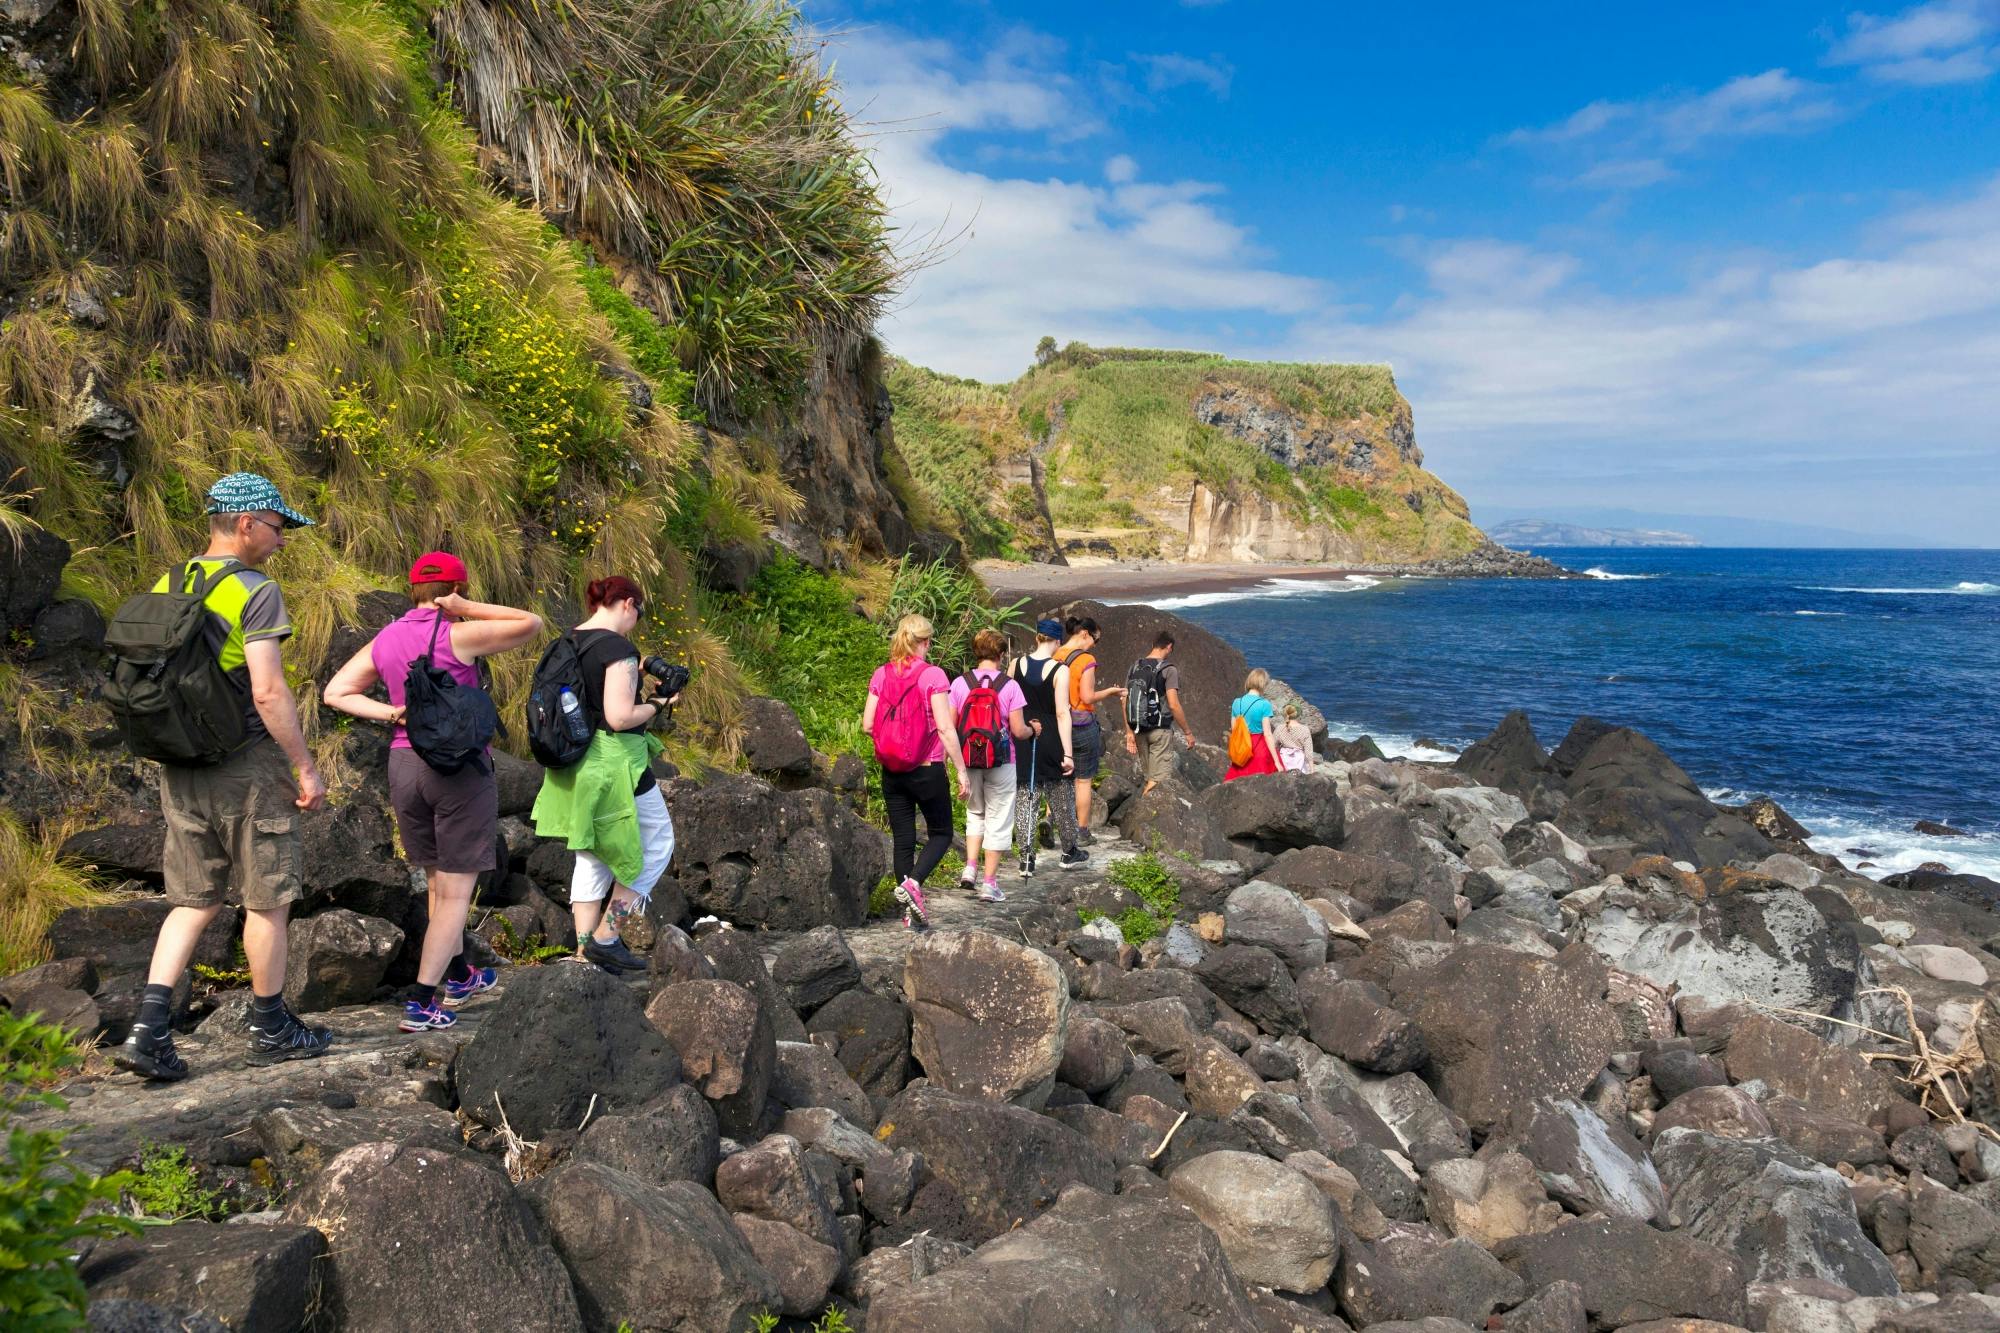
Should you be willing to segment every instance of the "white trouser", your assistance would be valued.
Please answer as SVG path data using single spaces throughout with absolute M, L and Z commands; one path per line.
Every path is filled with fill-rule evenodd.
M 629 888 L 642 900 L 647 900 L 670 861 L 675 847 L 675 835 L 670 815 L 661 790 L 657 785 L 634 798 L 643 855 L 641 871 Z M 614 882 L 612 871 L 602 859 L 590 852 L 580 851 L 576 855 L 571 887 L 571 903 L 600 901 L 609 895 Z

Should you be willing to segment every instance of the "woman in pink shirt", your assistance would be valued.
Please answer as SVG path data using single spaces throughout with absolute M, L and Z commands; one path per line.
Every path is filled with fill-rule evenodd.
M 890 659 L 872 675 L 860 726 L 872 737 L 882 776 L 882 792 L 891 829 L 894 872 L 900 882 L 894 893 L 905 910 L 905 925 L 914 930 L 927 929 L 928 921 L 921 885 L 950 849 L 953 826 L 950 795 L 944 772 L 947 755 L 957 772 L 960 791 L 965 793 L 969 781 L 950 709 L 950 683 L 943 671 L 925 660 L 933 639 L 932 622 L 920 615 L 903 616 L 892 637 Z M 918 853 L 914 826 L 919 809 L 924 817 L 927 839 Z
M 966 863 L 959 882 L 970 888 L 975 882 L 983 849 L 986 869 L 976 897 L 985 903 L 1005 900 L 996 880 L 1001 856 L 1012 847 L 1016 792 L 1014 744 L 1031 738 L 1036 733 L 1025 719 L 1026 700 L 1019 683 L 1002 673 L 1007 640 L 998 631 L 982 629 L 972 641 L 977 666 L 951 684 L 950 702 L 969 779 L 965 794 L 966 818 Z M 996 694 L 990 703 L 983 696 L 969 709 L 975 687 Z M 975 732 L 999 732 L 981 737 Z
M 445 551 L 420 556 L 409 572 L 413 609 L 383 629 L 339 670 L 323 691 L 326 704 L 349 715 L 394 725 L 388 768 L 391 802 L 407 860 L 425 871 L 429 890 L 428 919 L 413 997 L 407 1000 L 401 1030 L 410 1032 L 449 1027 L 456 1022 L 449 1008 L 495 984 L 492 969 L 471 969 L 462 956 L 464 925 L 477 876 L 494 867 L 498 791 L 491 762 L 470 764 L 451 774 L 437 772 L 412 748 L 404 727 L 405 685 L 412 663 L 423 658 L 465 688 L 481 688 L 476 659 L 527 643 L 541 631 L 541 617 L 516 608 L 470 601 L 461 595 L 470 578 L 463 562 Z M 385 703 L 368 696 L 379 682 L 389 698 Z

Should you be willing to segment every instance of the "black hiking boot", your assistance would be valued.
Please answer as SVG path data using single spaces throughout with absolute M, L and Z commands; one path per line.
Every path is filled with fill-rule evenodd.
M 274 1027 L 262 1027 L 253 1019 L 250 1027 L 249 1060 L 254 1065 L 264 1065 L 297 1059 L 314 1058 L 325 1054 L 332 1042 L 334 1036 L 328 1028 L 307 1026 L 285 1006 L 280 1012 L 279 1021 Z
M 135 1025 L 127 1039 L 112 1056 L 115 1064 L 150 1081 L 161 1082 L 176 1082 L 188 1077 L 189 1067 L 176 1051 L 170 1034 L 165 1032 L 155 1035 L 142 1026 Z

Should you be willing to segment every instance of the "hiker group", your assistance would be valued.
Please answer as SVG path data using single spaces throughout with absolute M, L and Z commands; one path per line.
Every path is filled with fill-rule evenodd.
M 909 615 L 894 630 L 889 659 L 872 677 L 861 717 L 882 772 L 882 792 L 891 833 L 894 894 L 909 929 L 927 929 L 929 912 L 923 887 L 951 849 L 954 833 L 946 766 L 952 768 L 965 809 L 964 862 L 957 883 L 984 903 L 1005 901 L 998 879 L 1001 862 L 1014 850 L 1018 875 L 1031 878 L 1038 867 L 1039 824 L 1045 807 L 1061 870 L 1087 868 L 1094 789 L 1106 743 L 1099 705 L 1117 699 L 1126 751 L 1136 759 L 1145 795 L 1175 772 L 1174 736 L 1190 749 L 1196 741 L 1184 709 L 1172 630 L 1158 631 L 1148 652 L 1133 662 L 1122 685 L 1100 683 L 1097 649 L 1103 635 L 1094 617 L 1044 618 L 1035 625 L 1033 646 L 1008 662 L 1008 641 L 998 630 L 982 630 L 971 641 L 971 664 L 955 679 L 929 660 L 935 627 L 922 615 Z M 1251 671 L 1231 709 L 1226 781 L 1263 772 L 1304 771 L 1312 766 L 1312 743 L 1295 702 L 1280 711 L 1266 696 L 1271 677 L 1262 669 Z M 916 817 L 922 813 L 926 839 L 917 845 Z
M 189 1072 L 171 1040 L 174 992 L 204 931 L 233 895 L 244 907 L 243 943 L 252 985 L 248 1057 L 258 1063 L 321 1055 L 332 1045 L 331 1030 L 302 1022 L 285 1004 L 288 913 L 302 893 L 299 815 L 323 807 L 327 789 L 308 748 L 281 651 L 294 629 L 279 584 L 262 570 L 292 530 L 313 525 L 262 475 L 235 472 L 207 492 L 208 549 L 123 604 L 106 630 L 110 669 L 103 693 L 132 752 L 161 762 L 166 916 L 158 934 L 137 1016 L 115 1062 L 151 1080 L 176 1081 Z M 322 692 L 329 708 L 393 728 L 387 770 L 390 803 L 405 859 L 424 873 L 429 917 L 399 1028 L 410 1033 L 452 1027 L 455 1007 L 497 984 L 494 969 L 472 965 L 465 952 L 465 925 L 476 882 L 497 866 L 498 789 L 489 746 L 501 724 L 486 683 L 485 658 L 529 644 L 543 632 L 540 615 L 467 597 L 473 575 L 456 555 L 436 550 L 418 557 L 407 572 L 411 605 L 341 666 Z M 674 852 L 673 824 L 649 763 L 662 746 L 649 729 L 688 683 L 686 669 L 641 656 L 629 637 L 643 612 L 644 592 L 629 578 L 592 580 L 585 592 L 589 616 L 546 648 L 530 688 L 526 739 L 546 772 L 531 815 L 539 835 L 563 839 L 576 855 L 569 896 L 580 959 L 617 973 L 647 966 L 620 938 L 624 925 L 646 902 Z
M 137 1016 L 115 1062 L 151 1080 L 176 1081 L 189 1073 L 172 1040 L 173 997 L 203 934 L 232 896 L 244 907 L 243 944 L 251 980 L 248 1057 L 257 1064 L 324 1054 L 334 1034 L 300 1020 L 285 1004 L 290 907 L 302 897 L 300 815 L 323 807 L 328 792 L 308 746 L 282 655 L 293 628 L 280 585 L 262 569 L 293 530 L 313 525 L 264 476 L 234 472 L 207 491 L 208 548 L 121 605 L 105 632 L 110 669 L 102 692 L 132 753 L 161 762 L 166 917 L 159 930 Z M 1002 902 L 998 868 L 1012 849 L 1022 876 L 1036 872 L 1039 818 L 1046 808 L 1064 870 L 1087 866 L 1093 789 L 1106 743 L 1098 705 L 1121 700 L 1123 740 L 1150 790 L 1174 771 L 1173 735 L 1192 748 L 1171 631 L 1162 631 L 1119 686 L 1100 683 L 1097 623 L 1088 616 L 1038 622 L 1033 647 L 1010 662 L 1006 637 L 989 629 L 973 639 L 970 666 L 955 680 L 927 660 L 935 631 L 923 616 L 904 616 L 868 688 L 861 719 L 880 763 L 898 899 L 911 929 L 927 928 L 923 885 L 951 849 L 954 834 L 947 762 L 966 806 L 964 885 L 983 902 Z M 527 610 L 472 600 L 473 572 L 452 552 L 423 553 L 406 571 L 411 608 L 382 628 L 325 683 L 323 702 L 338 712 L 391 727 L 387 790 L 405 860 L 423 872 L 428 922 L 398 1028 L 413 1033 L 454 1026 L 456 1008 L 496 984 L 496 973 L 467 957 L 466 922 L 477 881 L 498 865 L 498 791 L 490 744 L 502 726 L 487 686 L 486 658 L 526 646 L 543 634 L 543 618 Z M 587 617 L 545 647 L 528 691 L 524 737 L 545 774 L 530 817 L 538 836 L 560 840 L 575 854 L 569 896 L 578 960 L 618 974 L 647 968 L 622 937 L 633 915 L 643 912 L 675 849 L 674 825 L 651 764 L 663 747 L 652 729 L 690 682 L 686 668 L 641 654 L 632 639 L 646 600 L 636 582 L 615 574 L 587 584 Z M 1229 778 L 1309 764 L 1309 741 L 1294 719 L 1279 723 L 1258 670 L 1232 706 Z

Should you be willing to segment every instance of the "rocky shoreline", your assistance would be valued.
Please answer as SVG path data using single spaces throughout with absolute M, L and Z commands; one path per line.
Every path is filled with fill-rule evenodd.
M 1080 598 L 1134 600 L 1251 588 L 1269 579 L 1339 581 L 1358 574 L 1370 577 L 1563 579 L 1583 577 L 1547 559 L 1490 544 L 1459 557 L 1409 564 L 1338 564 L 1179 562 L 1147 560 L 1076 560 L 1067 565 L 1021 563 L 998 560 L 979 560 L 975 568 L 996 598 Z
M 98 1328 L 402 1329 L 446 1322 L 529 1329 L 743 1330 L 767 1314 L 804 1329 L 830 1308 L 867 1333 L 1049 1329 L 1578 1333 L 1614 1329 L 1799 1333 L 2000 1328 L 2000 1136 L 1995 1135 L 2000 882 L 1919 873 L 1876 883 L 1811 848 L 1775 804 L 1722 809 L 1644 735 L 1585 717 L 1550 751 L 1518 713 L 1449 765 L 1385 760 L 1316 726 L 1318 769 L 1223 784 L 1216 746 L 1179 751 L 1177 776 L 1143 797 L 1120 746 L 1099 785 L 1100 840 L 1084 873 L 1011 881 L 998 908 L 939 890 L 930 934 L 868 916 L 887 841 L 859 816 L 860 766 L 815 756 L 783 704 L 759 700 L 747 717 L 750 774 L 668 784 L 682 847 L 653 904 L 650 975 L 620 982 L 583 965 L 516 966 L 448 1032 L 396 1036 L 390 1001 L 411 975 L 424 912 L 371 785 L 305 822 L 306 908 L 294 922 L 288 996 L 341 1035 L 327 1058 L 255 1070 L 240 1060 L 244 993 L 204 981 L 182 993 L 192 1079 L 160 1089 L 92 1064 L 35 1123 L 66 1126 L 78 1159 L 108 1169 L 159 1143 L 183 1146 L 207 1182 L 255 1207 L 225 1223 L 185 1220 L 93 1246 L 81 1259 Z M 0 999 L 111 1040 L 120 1037 L 159 915 L 158 816 L 140 791 L 123 823 L 79 834 L 72 850 L 129 882 L 122 902 L 65 913 L 51 933 L 55 960 L 0 982 Z M 524 824 L 539 774 L 503 762 L 505 869 L 482 887 L 475 934 L 485 948 L 562 935 L 568 855 Z M 1098 607 L 1109 661 L 1172 621 L 1194 726 L 1211 739 L 1245 664 L 1226 641 L 1146 607 Z M 225 970 L 236 922 L 225 912 L 201 961 Z M 348 760 L 368 774 L 381 738 L 356 728 Z

